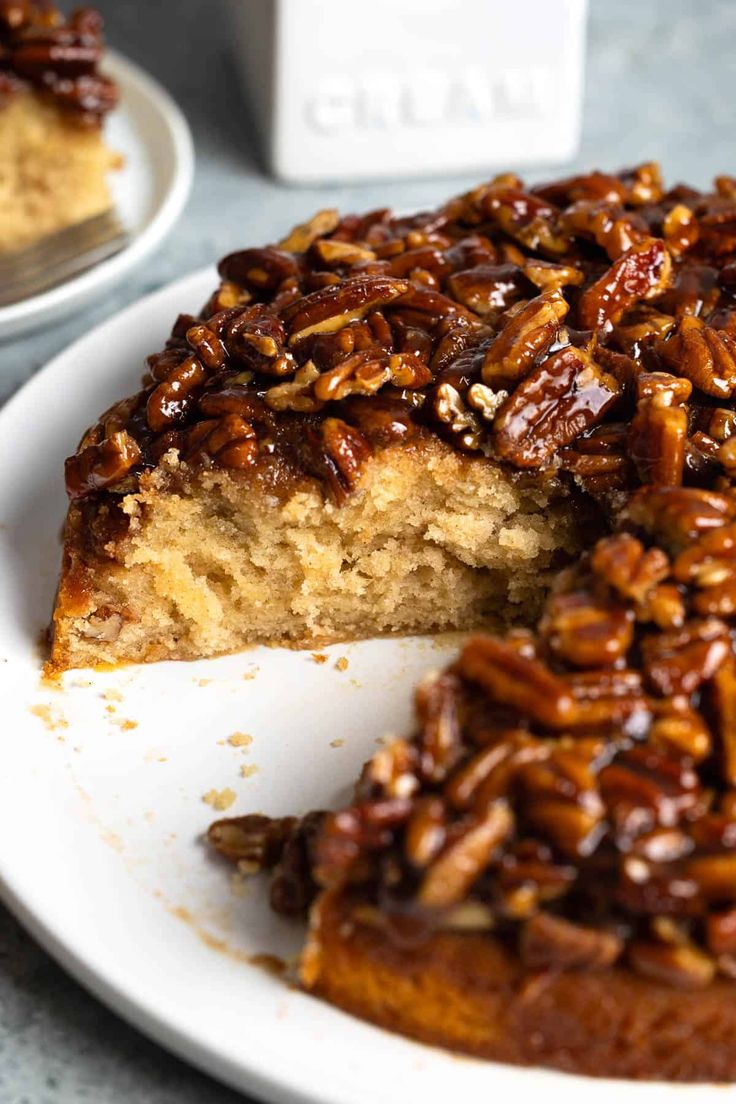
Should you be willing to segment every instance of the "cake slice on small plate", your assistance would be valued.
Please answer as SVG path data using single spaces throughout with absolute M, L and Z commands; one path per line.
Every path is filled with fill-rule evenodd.
M 117 87 L 98 68 L 104 56 L 101 15 L 91 8 L 78 8 L 65 20 L 53 5 L 32 0 L 1 0 L 0 5 L 0 253 L 21 249 L 48 235 L 107 211 L 113 205 L 106 176 L 120 165 L 120 157 L 107 148 L 103 134 L 104 118 L 117 102 Z

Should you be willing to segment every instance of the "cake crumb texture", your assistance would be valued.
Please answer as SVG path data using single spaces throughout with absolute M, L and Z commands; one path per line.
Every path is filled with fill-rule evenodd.
M 367 463 L 355 493 L 340 507 L 327 500 L 315 480 L 280 501 L 264 489 L 218 469 L 202 473 L 171 488 L 172 473 L 160 468 L 140 480 L 140 492 L 126 496 L 121 507 L 130 521 L 125 535 L 98 548 L 89 544 L 95 521 L 71 504 L 51 666 L 58 669 L 99 663 L 208 656 L 235 651 L 253 643 L 309 645 L 390 633 L 416 633 L 493 624 L 498 621 L 524 622 L 534 617 L 545 594 L 545 584 L 561 549 L 572 554 L 579 546 L 574 508 L 558 487 L 524 486 L 518 477 L 486 459 L 466 457 L 435 438 L 417 444 L 387 448 Z

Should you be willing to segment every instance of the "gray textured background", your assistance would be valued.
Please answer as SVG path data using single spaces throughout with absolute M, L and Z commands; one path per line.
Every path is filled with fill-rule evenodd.
M 403 209 L 430 204 L 474 182 L 466 178 L 323 189 L 288 189 L 263 176 L 227 49 L 227 32 L 217 0 L 97 0 L 107 19 L 109 42 L 159 77 L 186 111 L 194 133 L 197 168 L 193 194 L 182 221 L 150 261 L 92 308 L 49 330 L 0 347 L 0 400 L 68 343 L 143 294 L 213 260 L 236 245 L 264 243 L 317 207 L 329 205 L 353 210 L 387 203 Z M 734 172 L 736 6 L 733 0 L 591 0 L 583 146 L 577 165 L 614 168 L 652 158 L 661 159 L 668 177 L 703 185 L 717 172 Z M 57 1104 L 80 1101 L 103 1104 L 230 1104 L 240 1098 L 166 1054 L 92 999 L 54 964 L 0 906 L 0 1104 Z

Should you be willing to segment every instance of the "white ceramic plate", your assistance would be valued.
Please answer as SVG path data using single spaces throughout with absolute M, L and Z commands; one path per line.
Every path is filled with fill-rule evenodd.
M 121 95 L 119 108 L 112 113 L 106 127 L 106 138 L 110 148 L 122 154 L 125 162 L 121 170 L 110 174 L 110 182 L 116 207 L 130 236 L 128 245 L 112 258 L 50 290 L 15 304 L 0 308 L 0 341 L 47 324 L 78 308 L 87 300 L 99 297 L 151 253 L 173 226 L 187 201 L 193 177 L 194 157 L 190 131 L 182 112 L 162 86 L 133 63 L 110 51 L 104 69 L 118 83 Z
M 375 737 L 408 724 L 411 688 L 422 672 L 443 662 L 448 649 L 429 640 L 368 642 L 328 649 L 329 661 L 319 666 L 309 654 L 261 648 L 220 660 L 68 674 L 61 690 L 41 685 L 38 637 L 49 616 L 59 557 L 58 532 L 64 510 L 61 465 L 85 425 L 115 399 L 136 385 L 143 356 L 160 345 L 178 311 L 196 309 L 209 292 L 215 274 L 204 271 L 141 301 L 81 340 L 34 378 L 0 413 L 0 694 L 4 742 L 0 787 L 0 886 L 3 898 L 51 953 L 97 995 L 163 1044 L 233 1085 L 271 1100 L 350 1104 L 521 1098 L 534 1092 L 551 1104 L 606 1104 L 619 1104 L 622 1091 L 632 1104 L 680 1100 L 700 1104 L 735 1099 L 734 1089 L 599 1082 L 461 1059 L 381 1032 L 302 994 L 248 961 L 250 954 L 294 954 L 301 928 L 271 916 L 258 881 L 235 893 L 226 867 L 209 856 L 199 841 L 214 811 L 201 800 L 206 791 L 231 788 L 238 796 L 230 812 L 262 811 L 277 814 L 333 803 L 345 796 L 360 764 L 373 751 Z M 235 747 L 226 738 L 237 731 L 254 737 L 249 748 Z M 334 666 L 341 655 L 350 661 L 344 672 Z M 244 778 L 241 767 L 258 769 Z

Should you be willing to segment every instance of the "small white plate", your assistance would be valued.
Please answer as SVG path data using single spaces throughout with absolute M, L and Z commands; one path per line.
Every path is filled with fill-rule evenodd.
M 111 114 L 106 126 L 106 140 L 110 148 L 123 155 L 124 165 L 109 177 L 114 202 L 130 238 L 126 247 L 110 259 L 52 289 L 12 305 L 0 308 L 0 341 L 42 326 L 81 307 L 86 300 L 99 297 L 152 252 L 177 221 L 188 198 L 193 178 L 194 158 L 191 134 L 183 113 L 162 86 L 132 62 L 111 51 L 106 58 L 105 70 L 120 86 L 120 107 Z
M 144 355 L 160 346 L 179 310 L 195 310 L 211 289 L 214 273 L 206 270 L 127 308 L 53 360 L 0 413 L 0 695 L 4 743 L 0 779 L 0 894 L 51 954 L 99 997 L 167 1047 L 236 1087 L 278 1102 L 307 1101 L 324 1104 L 406 1104 L 407 1100 L 429 1101 L 538 1098 L 561 1104 L 619 1104 L 623 1092 L 632 1104 L 734 1102 L 736 1089 L 601 1082 L 462 1059 L 372 1028 L 296 990 L 248 960 L 253 954 L 294 955 L 302 929 L 270 914 L 261 882 L 233 887 L 229 870 L 203 848 L 200 836 L 216 813 L 201 800 L 206 791 L 232 789 L 238 798 L 228 812 L 294 812 L 341 801 L 379 736 L 409 724 L 412 686 L 424 671 L 445 662 L 449 646 L 426 639 L 372 641 L 327 649 L 328 661 L 319 665 L 310 654 L 262 648 L 214 661 L 67 674 L 60 690 L 41 684 L 38 636 L 49 617 L 59 559 L 58 533 L 64 510 L 61 461 L 96 414 L 136 385 Z M 236 731 L 253 737 L 246 749 L 227 742 Z M 346 671 L 335 666 L 342 655 L 350 661 Z

